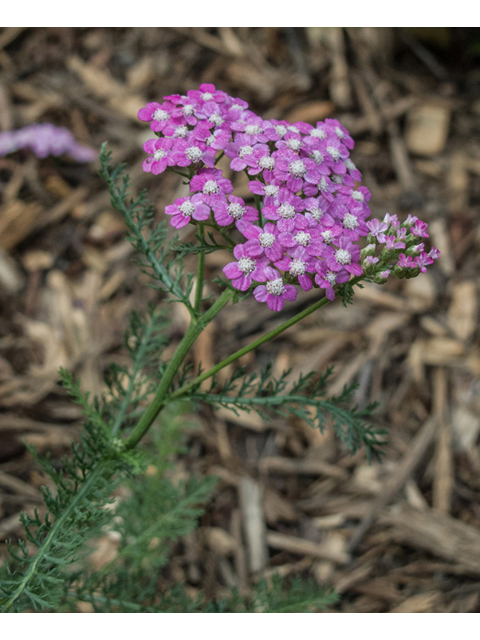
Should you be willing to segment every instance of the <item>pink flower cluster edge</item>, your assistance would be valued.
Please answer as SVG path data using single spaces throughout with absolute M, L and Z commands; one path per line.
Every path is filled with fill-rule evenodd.
M 332 119 L 317 122 L 315 127 L 305 122 L 290 123 L 284 120 L 264 120 L 249 109 L 245 101 L 228 95 L 211 84 L 202 84 L 198 90 L 189 90 L 186 95 L 167 95 L 162 103 L 151 102 L 137 112 L 139 119 L 150 124 L 157 137 L 146 142 L 143 149 L 149 154 L 143 164 L 143 169 L 156 175 L 168 170 L 188 171 L 190 194 L 165 208 L 173 226 L 178 229 L 190 223 L 237 229 L 245 240 L 233 247 L 233 260 L 222 269 L 234 288 L 244 292 L 253 287 L 253 294 L 257 301 L 266 303 L 271 310 L 280 311 L 286 301 L 295 301 L 299 286 L 306 292 L 315 287 L 323 288 L 328 299 L 335 299 L 334 285 L 347 282 L 352 276 L 365 276 L 381 284 L 391 275 L 400 278 L 417 276 L 440 255 L 433 247 L 427 254 L 423 240 L 428 237 L 427 224 L 410 215 L 402 224 L 395 215 L 386 214 L 384 221 L 370 220 L 370 193 L 366 187 L 358 186 L 361 175 L 349 156 L 355 142 L 338 120 Z M 243 199 L 234 195 L 232 182 L 214 165 L 223 153 L 229 158 L 231 171 L 244 171 L 249 178 L 248 186 L 256 201 L 256 207 L 247 205 Z M 366 237 L 367 245 L 361 250 L 359 244 L 360 237 Z
M 60 128 L 50 123 L 40 123 L 27 126 L 20 129 L 0 133 L 0 156 L 4 156 L 18 150 L 27 148 L 32 150 L 38 158 L 44 158 L 50 155 L 58 156 L 65 153 L 78 162 L 89 162 L 94 160 L 97 156 L 97 152 L 88 146 L 80 145 L 69 130 L 65 128 Z

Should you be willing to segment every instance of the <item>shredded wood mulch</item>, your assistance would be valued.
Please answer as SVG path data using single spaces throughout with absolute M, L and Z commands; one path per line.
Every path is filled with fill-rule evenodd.
M 142 171 L 142 144 L 151 133 L 135 116 L 144 103 L 209 82 L 249 102 L 255 112 L 278 119 L 315 121 L 336 116 L 357 140 L 352 156 L 372 194 L 372 214 L 416 214 L 430 224 L 432 243 L 441 250 L 441 257 L 430 271 L 413 280 L 366 286 L 347 310 L 337 301 L 250 356 L 242 363 L 253 369 L 271 363 L 276 374 L 291 367 L 293 375 L 335 367 L 328 391 L 333 395 L 352 382 L 358 383 L 355 399 L 359 406 L 380 402 L 374 421 L 390 430 L 383 463 L 368 464 L 364 451 L 352 457 L 328 430 L 322 434 L 295 420 L 276 419 L 269 424 L 252 414 L 238 416 L 206 409 L 191 420 L 202 428 L 189 434 L 188 452 L 175 467 L 180 478 L 192 473 L 216 474 L 221 480 L 198 530 L 178 545 L 158 587 L 185 581 L 192 595 L 202 588 L 209 597 L 221 597 L 234 587 L 245 589 L 261 576 L 303 574 L 336 588 L 342 597 L 334 612 L 480 612 L 480 335 L 478 329 L 480 158 L 480 77 L 471 46 L 479 37 L 476 29 L 270 28 L 192 28 L 64 29 L 7 28 L 0 31 L 0 128 L 1 132 L 41 121 L 69 128 L 79 142 L 97 148 L 107 139 L 117 161 L 127 162 L 136 189 L 147 186 L 161 220 L 164 206 L 183 194 L 181 179 L 173 174 L 155 177 Z M 108 362 L 127 362 L 122 340 L 130 311 L 162 298 L 135 268 L 121 217 L 111 207 L 104 183 L 96 176 L 97 163 L 82 166 L 65 158 L 37 159 L 25 151 L 0 159 L 0 541 L 19 534 L 19 513 L 40 505 L 43 476 L 24 446 L 29 442 L 59 458 L 79 434 L 81 414 L 59 386 L 57 371 L 63 366 L 82 378 L 84 389 L 98 392 Z M 252 301 L 228 308 L 197 342 L 192 358 L 206 368 L 296 311 L 313 294 L 306 294 L 279 314 L 271 314 Z M 92 561 L 97 567 L 113 556 L 115 542 L 104 536 Z M 174 311 L 171 353 L 187 323 L 180 309 Z M 208 274 L 212 281 L 223 266 L 225 255 L 207 255 Z M 237 194 L 249 197 L 244 176 L 237 176 Z

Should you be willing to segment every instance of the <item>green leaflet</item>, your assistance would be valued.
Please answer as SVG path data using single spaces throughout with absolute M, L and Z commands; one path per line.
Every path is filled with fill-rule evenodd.
M 237 369 L 220 390 L 214 377 L 208 392 L 195 392 L 191 399 L 204 401 L 217 407 L 223 406 L 235 412 L 239 410 L 253 410 L 266 419 L 273 413 L 280 416 L 294 415 L 306 421 L 309 426 L 323 430 L 328 422 L 342 441 L 346 443 L 352 454 L 362 446 L 366 446 L 367 456 L 379 457 L 382 453 L 380 448 L 385 442 L 384 438 L 386 431 L 366 424 L 364 419 L 371 416 L 377 404 L 371 404 L 363 409 L 346 407 L 351 400 L 357 385 L 353 384 L 345 387 L 339 396 L 325 398 L 327 382 L 333 371 L 332 367 L 316 380 L 316 371 L 302 376 L 294 382 L 288 381 L 290 371 L 286 371 L 278 378 L 271 377 L 271 365 L 259 375 L 255 373 L 247 375 L 244 368 Z

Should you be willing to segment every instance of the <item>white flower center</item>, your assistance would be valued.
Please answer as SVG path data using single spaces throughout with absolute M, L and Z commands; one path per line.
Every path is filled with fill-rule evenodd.
M 266 185 L 263 190 L 266 196 L 273 197 L 277 196 L 279 191 L 279 187 L 274 185 Z
M 294 151 L 298 151 L 300 149 L 301 145 L 301 141 L 295 138 L 293 138 L 289 140 L 288 139 L 287 146 Z
M 209 119 L 209 122 L 213 123 L 217 126 L 220 126 L 224 121 L 222 117 L 218 114 L 212 114 Z
M 155 161 L 158 161 L 165 157 L 167 154 L 167 152 L 162 149 L 157 149 L 156 151 L 155 149 L 153 156 Z
M 323 154 L 319 151 L 317 150 L 313 150 L 309 155 L 310 158 L 318 165 L 319 165 L 323 162 L 324 158 Z
M 236 220 L 238 220 L 242 218 L 245 213 L 245 209 L 241 204 L 237 203 L 231 203 L 228 207 L 228 213 Z
M 285 136 L 288 130 L 287 129 L 284 125 L 277 125 L 274 127 L 277 134 L 281 136 Z
M 351 196 L 355 201 L 362 202 L 364 201 L 364 195 L 362 192 L 358 191 L 352 191 Z
M 324 279 L 328 281 L 332 286 L 336 283 L 336 275 L 335 273 L 331 271 L 327 271 L 326 276 L 325 274 Z
M 187 158 L 190 160 L 194 162 L 198 162 L 202 157 L 202 153 L 201 149 L 195 146 L 194 146 L 187 148 L 185 153 Z
M 308 246 L 311 240 L 311 235 L 308 233 L 301 231 L 294 236 L 294 240 L 300 245 L 305 247 Z
M 214 180 L 208 180 L 205 184 L 203 188 L 203 193 L 207 194 L 218 193 L 219 193 L 220 190 L 218 185 L 216 181 Z
M 338 175 L 332 175 L 331 177 L 331 181 L 336 184 L 343 184 L 343 181 L 342 176 Z
M 335 128 L 335 132 L 339 139 L 341 140 L 345 137 L 345 133 L 337 126 Z
M 328 191 L 328 188 L 326 180 L 324 176 L 322 176 L 318 185 L 319 190 L 322 191 Z
M 275 167 L 275 161 L 272 157 L 268 156 L 264 156 L 259 160 L 258 164 L 262 169 L 271 170 Z
M 343 223 L 344 227 L 348 229 L 353 230 L 359 225 L 358 219 L 353 215 L 351 213 L 347 213 L 344 217 L 343 219 Z
M 281 218 L 286 219 L 290 219 L 296 216 L 295 208 L 291 205 L 287 203 L 283 203 L 278 209 L 277 211 Z
M 195 206 L 191 201 L 187 201 L 182 204 L 179 207 L 180 210 L 185 217 L 188 217 L 192 215 L 195 211 Z
M 212 146 L 214 143 L 216 139 L 215 135 L 212 135 L 205 141 L 207 146 Z
M 347 265 L 351 263 L 351 256 L 350 252 L 345 249 L 338 249 L 335 253 L 335 258 L 338 263 L 342 265 Z
M 281 278 L 279 278 L 272 281 L 268 281 L 266 284 L 266 288 L 268 293 L 278 296 L 282 295 L 285 291 L 285 287 Z
M 248 135 L 257 135 L 263 132 L 259 125 L 253 124 L 250 125 L 247 125 L 245 129 L 245 133 Z
M 169 119 L 170 114 L 166 111 L 162 109 L 157 109 L 152 115 L 152 119 L 153 119 L 160 122 L 161 121 L 165 121 Z
M 266 247 L 270 247 L 274 244 L 275 240 L 275 235 L 271 233 L 265 232 L 259 235 L 259 237 L 260 245 L 265 248 Z
M 349 157 L 344 162 L 345 166 L 351 171 L 355 170 L 356 168 L 356 166 Z
M 183 107 L 183 111 L 185 116 L 187 117 L 191 116 L 194 112 L 194 106 L 188 104 Z
M 253 150 L 252 146 L 248 145 L 240 147 L 238 154 L 240 158 L 242 158 L 246 155 L 251 155 L 253 151 Z
M 207 92 L 206 92 L 202 94 L 202 97 L 204 101 L 208 101 L 213 99 L 213 95 L 211 93 Z
M 306 263 L 303 261 L 299 259 L 294 259 L 291 263 L 289 268 L 289 272 L 291 275 L 298 276 L 304 275 L 306 270 Z
M 291 126 L 288 126 L 288 130 L 295 133 L 299 133 L 299 129 L 293 125 L 289 125 Z
M 231 109 L 240 110 L 244 111 L 244 107 L 241 105 L 236 103 L 231 106 Z
M 321 233 L 321 234 L 325 242 L 325 243 L 330 244 L 333 240 L 333 234 L 331 230 L 326 230 L 322 232 Z
M 313 137 L 317 138 L 321 140 L 326 138 L 327 136 L 326 132 L 324 130 L 320 129 L 314 129 L 310 131 L 309 135 Z
M 244 256 L 239 259 L 238 263 L 238 267 L 240 271 L 244 274 L 248 275 L 254 271 L 256 267 L 256 261 L 249 257 Z
M 302 160 L 298 160 L 291 162 L 289 166 L 289 171 L 294 177 L 298 178 L 302 176 L 306 173 L 306 167 Z
M 185 125 L 180 125 L 175 129 L 174 136 L 177 137 L 186 137 L 188 133 L 188 127 Z
M 335 162 L 337 162 L 340 158 L 340 152 L 337 148 L 332 146 L 328 146 L 326 150 L 330 155 L 334 161 Z
M 323 217 L 324 213 L 321 208 L 316 207 L 312 207 L 309 211 L 309 212 L 311 216 L 314 220 L 318 221 Z

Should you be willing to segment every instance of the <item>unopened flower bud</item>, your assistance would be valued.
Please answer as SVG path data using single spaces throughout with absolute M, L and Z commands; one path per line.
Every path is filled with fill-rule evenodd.
M 370 256 L 374 256 L 376 248 L 376 244 L 369 244 L 361 250 L 360 256 L 361 260 L 364 260 L 365 258 Z

